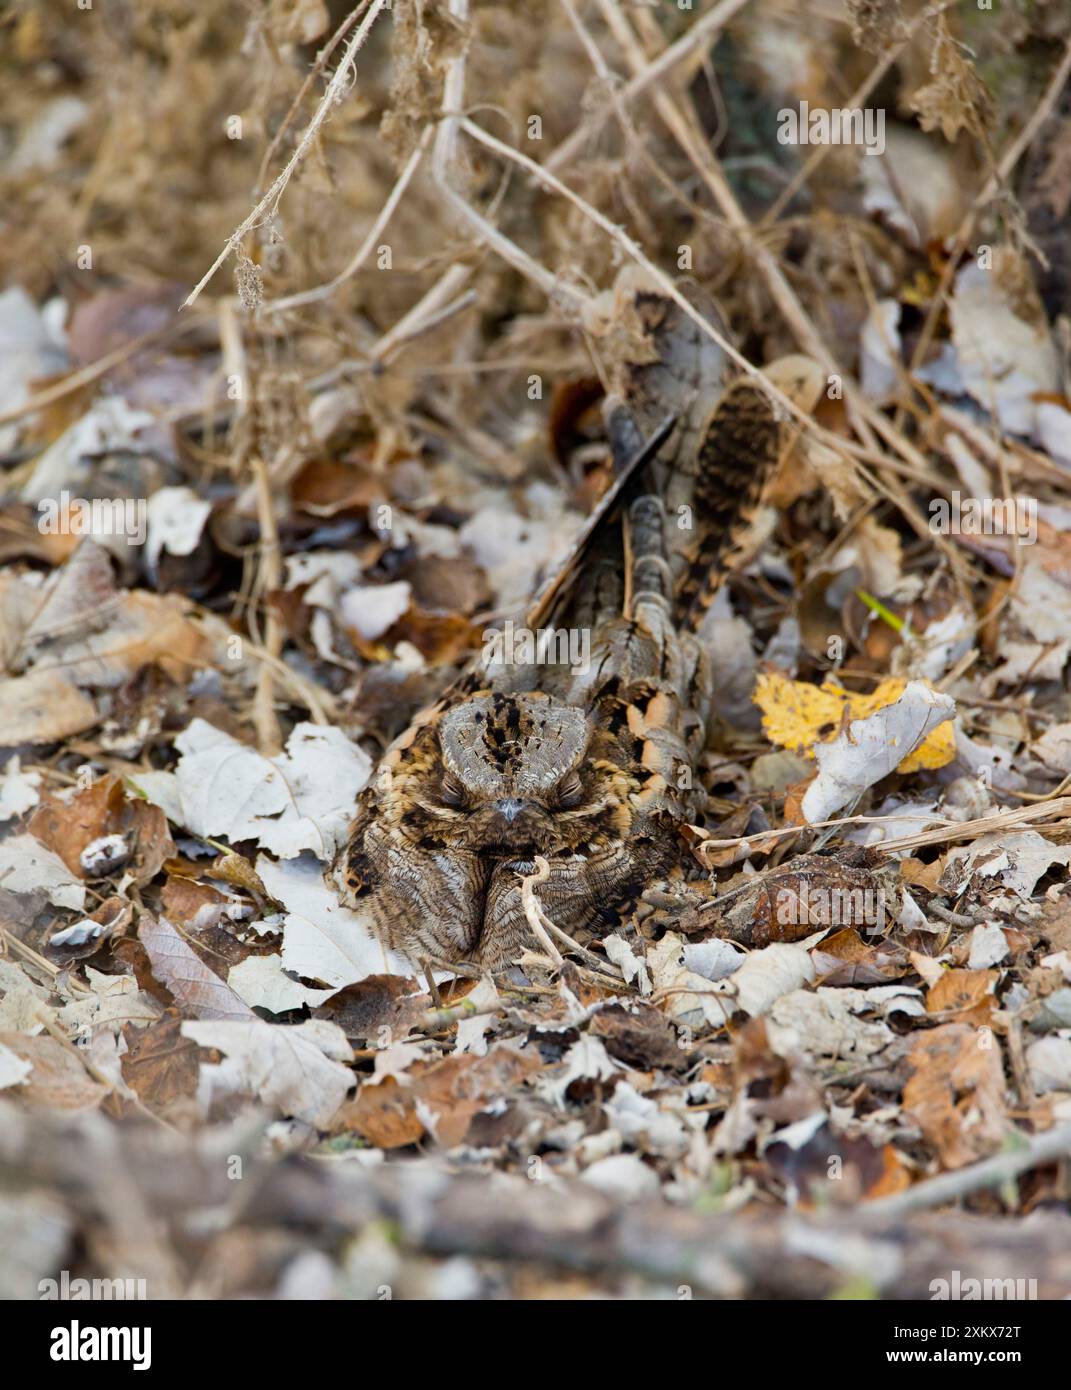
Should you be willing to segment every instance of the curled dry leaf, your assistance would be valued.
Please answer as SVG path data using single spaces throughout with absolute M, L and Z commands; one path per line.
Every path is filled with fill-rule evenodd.
M 671 1015 L 683 1021 L 699 1016 L 710 1026 L 725 1026 L 737 1011 L 753 1016 L 765 1014 L 781 996 L 814 980 L 816 973 L 806 946 L 820 939 L 824 932 L 818 932 L 803 942 L 792 944 L 777 942 L 747 955 L 739 967 L 726 978 L 712 982 L 683 965 L 684 943 L 678 935 L 669 932 L 657 946 L 648 948 L 647 960 L 656 993 L 669 991 L 664 1006 Z
M 254 1095 L 279 1114 L 292 1116 L 319 1129 L 327 1129 L 354 1082 L 353 1074 L 338 1058 L 352 1059 L 352 1054 L 340 1029 L 320 1019 L 292 1026 L 265 1023 L 251 1014 L 248 1019 L 216 1017 L 181 1024 L 182 1035 L 202 1046 L 223 1051 L 227 1060 L 218 1065 L 201 1063 L 201 1077 L 207 1103 L 236 1092 Z
M 182 1010 L 196 1018 L 211 1020 L 247 1020 L 257 1018 L 253 1012 L 226 983 L 205 964 L 167 919 L 144 913 L 139 922 L 138 935 L 149 957 L 155 975 L 169 990 Z
M 120 777 L 110 774 L 71 794 L 50 795 L 36 808 L 29 822 L 29 831 L 61 858 L 73 875 L 82 878 L 101 878 L 116 868 L 125 866 L 140 887 L 149 882 L 176 851 L 161 809 L 127 793 Z M 122 841 L 123 864 L 115 863 L 119 853 L 107 854 L 104 841 Z M 84 856 L 97 844 L 101 851 L 90 861 Z
M 949 1023 L 917 1036 L 907 1059 L 914 1072 L 904 1087 L 903 1108 L 918 1124 L 946 1168 L 958 1168 L 998 1150 L 1010 1128 L 1005 1112 L 1004 1081 L 1000 1050 L 993 1033 L 988 1028 L 978 1029 L 962 1023 Z
M 96 952 L 106 941 L 124 932 L 133 919 L 134 906 L 129 900 L 112 894 L 89 917 L 53 933 L 48 939 L 48 947 L 53 951 L 61 951 L 60 958 L 66 961 L 81 959 Z
M 137 788 L 162 808 L 170 819 L 198 836 L 227 837 L 232 843 L 249 839 L 287 860 L 309 849 L 321 859 L 330 859 L 343 835 L 357 794 L 371 770 L 370 758 L 338 729 L 304 722 L 294 727 L 285 753 L 269 759 L 204 720 L 195 719 L 174 743 L 182 756 L 174 773 L 150 772 L 137 776 Z
M 96 1109 L 108 1094 L 108 1089 L 90 1076 L 73 1046 L 66 1046 L 50 1035 L 28 1036 L 22 1033 L 0 1032 L 0 1046 L 30 1068 L 6 1094 L 29 1106 L 65 1110 Z
M 819 766 L 818 776 L 805 793 L 801 805 L 801 814 L 807 823 L 822 822 L 855 800 L 869 787 L 917 755 L 937 766 L 952 759 L 939 752 L 922 753 L 926 739 L 955 716 L 955 702 L 948 696 L 934 692 L 920 681 L 911 681 L 895 702 L 862 719 L 852 720 L 843 734 L 828 744 L 816 745 L 815 756 Z M 950 726 L 946 735 L 951 740 Z
M 771 742 L 812 757 L 822 744 L 835 738 L 847 720 L 862 720 L 895 704 L 906 692 L 909 683 L 903 678 L 891 677 L 883 681 L 868 696 L 852 692 L 830 682 L 818 687 L 806 682 L 790 680 L 776 673 L 764 673 L 758 678 L 753 699 L 763 712 L 763 731 Z M 952 730 L 937 726 L 926 733 L 914 748 L 901 751 L 895 766 L 899 772 L 908 773 L 923 768 L 938 768 L 952 761 L 956 753 Z M 927 688 L 924 683 L 915 681 L 912 685 Z
M 82 910 L 85 900 L 85 887 L 71 873 L 62 859 L 29 833 L 10 837 L 0 844 L 0 892 L 39 898 L 51 902 L 57 906 Z

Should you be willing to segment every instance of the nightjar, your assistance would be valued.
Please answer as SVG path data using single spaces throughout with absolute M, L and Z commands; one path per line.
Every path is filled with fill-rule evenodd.
M 505 971 L 534 943 L 522 903 L 521 880 L 542 856 L 550 872 L 537 891 L 545 915 L 568 934 L 612 931 L 645 889 L 686 857 L 679 824 L 694 815 L 699 793 L 693 773 L 715 696 L 695 630 L 780 454 L 780 429 L 763 390 L 746 379 L 724 386 L 722 354 L 670 300 L 633 278 L 617 290 L 644 345 L 618 364 L 611 434 L 634 448 L 670 410 L 678 422 L 665 448 L 624 484 L 565 575 L 546 589 L 526 620 L 587 635 L 590 655 L 585 663 L 476 666 L 393 742 L 364 792 L 331 876 L 344 904 L 368 909 L 383 944 L 419 961 L 471 963 L 490 972 Z

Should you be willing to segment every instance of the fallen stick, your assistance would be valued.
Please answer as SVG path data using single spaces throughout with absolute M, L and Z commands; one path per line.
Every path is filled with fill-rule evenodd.
M 400 1254 L 494 1259 L 511 1268 L 563 1268 L 600 1281 L 636 1275 L 654 1285 L 722 1298 L 823 1298 L 864 1281 L 875 1296 L 891 1299 L 929 1299 L 936 1281 L 989 1279 L 1034 1281 L 1038 1298 L 1065 1298 L 1071 1289 L 1071 1216 L 1050 1210 L 1028 1218 L 911 1211 L 884 1200 L 821 1214 L 764 1207 L 716 1215 L 656 1198 L 624 1202 L 581 1181 L 536 1181 L 500 1173 L 453 1172 L 438 1160 L 389 1161 L 375 1167 L 266 1153 L 256 1116 L 191 1135 L 156 1128 L 115 1126 L 98 1113 L 28 1113 L 12 1102 L 0 1102 L 0 1190 L 11 1196 L 46 1193 L 74 1232 L 94 1231 L 92 1250 L 117 1262 L 128 1277 L 140 1274 L 124 1245 L 123 1211 L 107 1200 L 110 1164 L 122 1172 L 124 1192 L 156 1233 L 156 1254 L 182 1253 L 168 1280 L 178 1293 L 196 1288 L 198 1270 L 221 1258 L 238 1238 L 269 1261 L 277 1244 L 284 1261 L 293 1257 L 295 1230 L 302 1248 L 340 1258 L 359 1232 L 391 1222 Z M 1051 1162 L 1053 1148 L 1066 1143 L 1065 1126 L 1030 1146 L 1029 1163 Z M 231 1181 L 227 1168 L 237 1154 L 243 1161 L 243 1182 Z M 972 1169 L 992 1177 L 1011 1154 Z M 0 1245 L 0 1268 L 12 1257 Z M 924 1182 L 928 1201 L 936 1189 Z
M 1030 1137 L 1024 1144 L 955 1171 L 941 1174 L 893 1195 L 870 1202 L 862 1210 L 867 1221 L 891 1221 L 956 1200 L 987 1187 L 999 1186 L 1022 1173 L 1071 1154 L 1071 1123 Z

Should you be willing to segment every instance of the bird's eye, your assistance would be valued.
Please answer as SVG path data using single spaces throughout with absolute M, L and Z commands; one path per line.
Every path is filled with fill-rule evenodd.
M 440 796 L 443 803 L 452 806 L 460 806 L 464 798 L 464 791 L 462 785 L 453 777 L 448 774 L 443 777 L 440 787 Z
M 582 800 L 583 790 L 581 780 L 578 774 L 573 773 L 560 783 L 558 788 L 557 797 L 560 806 L 568 808 L 576 806 Z

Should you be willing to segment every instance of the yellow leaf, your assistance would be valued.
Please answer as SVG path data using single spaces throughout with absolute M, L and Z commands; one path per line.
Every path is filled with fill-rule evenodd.
M 904 679 L 886 677 L 870 695 L 849 692 L 829 681 L 820 687 L 772 673 L 759 676 L 753 699 L 763 713 L 763 728 L 770 742 L 813 757 L 814 744 L 833 740 L 848 720 L 865 718 L 900 699 L 907 683 Z M 898 765 L 897 771 L 902 773 L 942 767 L 952 761 L 955 755 L 953 724 L 946 722 L 934 729 L 921 744 Z

